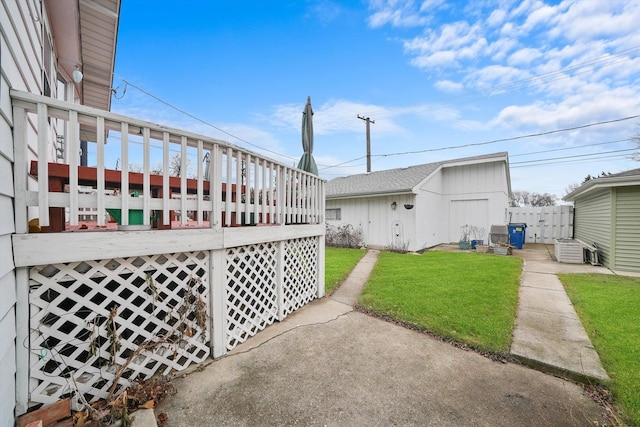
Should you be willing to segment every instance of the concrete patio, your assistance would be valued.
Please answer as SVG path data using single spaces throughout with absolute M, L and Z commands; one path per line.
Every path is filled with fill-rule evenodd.
M 604 421 L 605 410 L 588 397 L 580 385 L 513 363 L 496 362 L 471 351 L 465 351 L 415 331 L 354 311 L 352 305 L 375 262 L 376 252 L 369 252 L 349 278 L 334 295 L 311 303 L 280 323 L 275 324 L 238 347 L 227 356 L 211 363 L 203 369 L 174 381 L 179 393 L 163 403 L 156 411 L 168 413 L 168 426 L 209 425 L 442 425 L 533 426 L 593 425 Z

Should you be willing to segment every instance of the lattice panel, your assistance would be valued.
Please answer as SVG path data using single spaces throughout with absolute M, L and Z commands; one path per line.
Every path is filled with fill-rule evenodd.
M 284 314 L 285 316 L 298 309 L 313 300 L 317 294 L 318 284 L 318 249 L 319 245 L 318 238 L 313 237 L 302 239 L 290 240 L 285 243 L 284 272 L 284 283 L 283 287 L 284 301 Z
M 226 306 L 227 338 L 227 350 L 230 350 L 273 323 L 277 318 L 277 245 L 273 243 L 265 243 L 227 249 L 226 265 L 227 269 L 227 302 Z
M 194 252 L 91 261 L 33 267 L 30 271 L 30 336 L 31 398 L 32 402 L 52 403 L 63 397 L 71 395 L 78 399 L 78 392 L 88 401 L 94 401 L 108 396 L 119 368 L 126 364 L 128 357 L 132 360 L 118 381 L 117 391 L 124 389 L 137 377 L 147 378 L 158 372 L 166 374 L 174 369 L 182 370 L 192 363 L 204 361 L 210 353 L 208 324 L 209 270 L 209 252 Z M 151 350 L 139 351 L 143 344 L 156 343 Z M 111 341 L 114 322 L 117 340 Z M 115 354 L 116 366 L 110 363 L 111 354 Z M 110 318 L 113 309 L 116 314 Z

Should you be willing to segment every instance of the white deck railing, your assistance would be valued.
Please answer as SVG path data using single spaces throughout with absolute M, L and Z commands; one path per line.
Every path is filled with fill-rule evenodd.
M 16 223 L 26 228 L 28 207 L 36 207 L 40 227 L 50 226 L 50 208 L 65 208 L 69 226 L 76 226 L 84 210 L 96 211 L 98 227 L 105 225 L 106 209 L 121 209 L 121 225 L 129 225 L 129 210 L 142 211 L 143 225 L 151 224 L 152 211 L 162 213 L 161 224 L 170 226 L 173 212 L 180 211 L 180 224 L 185 225 L 189 219 L 183 212 L 192 212 L 191 216 L 197 225 L 215 228 L 246 223 L 265 224 L 321 224 L 324 220 L 324 181 L 318 177 L 233 145 L 223 141 L 80 105 L 18 91 L 11 91 L 14 119 L 16 211 Z M 50 185 L 50 178 L 51 146 L 63 141 L 66 153 L 79 153 L 80 140 L 88 140 L 92 146 L 95 181 L 89 183 L 79 163 L 79 156 L 68 154 L 68 175 L 63 180 L 69 192 L 52 191 Z M 115 183 L 107 177 L 115 175 L 105 166 L 106 142 L 119 154 L 119 182 Z M 27 179 L 31 161 L 37 159 L 37 188 Z M 142 161 L 140 173 L 132 173 L 131 164 Z M 179 177 L 169 177 L 173 162 L 173 169 L 182 171 Z M 95 192 L 78 191 L 84 185 L 94 186 Z M 153 174 L 153 161 L 162 172 Z M 194 171 L 187 171 L 190 163 L 195 163 Z M 134 190 L 141 197 L 130 197 Z M 37 141 L 37 146 L 29 145 L 29 141 Z M 137 176 L 142 182 L 131 182 Z M 113 189 L 117 195 L 109 194 L 109 189 Z M 170 152 L 180 153 L 172 158 Z
M 207 325 L 179 343 L 179 350 L 146 352 L 131 363 L 129 376 L 121 384 L 168 369 L 182 369 L 209 356 L 220 357 L 261 330 L 324 293 L 324 180 L 222 141 L 83 106 L 11 90 L 13 108 L 15 231 L 11 238 L 16 275 L 16 346 L 16 411 L 23 414 L 33 402 L 48 404 L 67 394 L 86 394 L 88 400 L 105 396 L 107 382 L 115 381 L 112 372 L 101 368 L 110 341 L 102 339 L 103 347 L 89 362 L 86 355 L 94 334 L 84 333 L 90 319 L 106 318 L 116 303 L 120 308 L 115 323 L 136 333 L 124 335 L 121 350 L 114 359 L 122 366 L 136 346 L 139 335 L 147 342 L 161 339 L 175 327 L 164 328 L 154 313 L 164 319 L 178 308 L 177 303 L 195 279 L 207 314 Z M 39 218 L 39 225 L 55 232 L 80 224 L 82 215 L 91 214 L 99 226 L 105 225 L 107 209 L 121 209 L 121 225 L 128 225 L 129 212 L 136 209 L 148 226 L 152 212 L 160 213 L 165 227 L 179 213 L 181 225 L 199 226 L 166 231 L 126 229 L 120 232 L 28 233 L 28 218 Z M 91 168 L 78 165 L 80 141 L 89 141 Z M 184 173 L 192 162 L 194 170 L 175 176 L 153 170 L 170 171 L 172 163 Z M 230 227 L 245 222 L 279 227 Z M 62 151 L 64 164 L 52 163 Z M 115 161 L 114 150 L 120 167 L 107 168 Z M 105 326 L 95 332 L 105 336 Z

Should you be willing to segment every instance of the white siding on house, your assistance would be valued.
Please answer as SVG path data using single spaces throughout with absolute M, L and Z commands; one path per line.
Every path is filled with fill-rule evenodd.
M 632 186 L 615 188 L 615 247 L 612 267 L 617 269 L 633 271 L 640 271 L 640 186 Z
M 610 250 L 611 244 L 611 192 L 608 188 L 583 199 L 575 200 L 574 237 L 588 244 L 596 243 L 600 251 L 600 262 L 609 267 Z
M 42 89 L 41 73 L 42 67 L 42 26 L 46 19 L 40 14 L 42 1 L 34 0 L 0 2 L 0 108 L 0 296 L 0 367 L 0 426 L 13 426 L 16 401 L 16 289 L 16 275 L 14 267 L 11 240 L 11 234 L 15 232 L 13 204 L 14 189 L 13 163 L 12 110 L 9 92 L 11 88 L 40 94 Z
M 0 301 L 0 364 L 1 368 L 0 373 L 0 426 L 13 426 L 14 420 L 15 384 L 16 365 L 15 360 L 16 352 L 15 333 L 16 335 L 15 320 L 16 284 L 12 258 L 11 239 L 10 235 L 5 234 L 0 237 L 0 293 L 2 297 Z

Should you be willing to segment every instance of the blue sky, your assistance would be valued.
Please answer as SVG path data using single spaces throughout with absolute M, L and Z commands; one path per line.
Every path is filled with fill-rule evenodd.
M 300 121 L 307 96 L 311 96 L 314 111 L 315 157 L 322 177 L 327 178 L 365 172 L 365 124 L 357 115 L 371 117 L 372 171 L 501 151 L 510 152 L 512 189 L 562 195 L 569 184 L 580 182 L 587 174 L 614 173 L 640 166 L 628 158 L 635 143 L 629 140 L 640 131 L 640 118 L 618 120 L 640 114 L 640 2 L 624 0 L 534 1 L 446 1 L 442 0 L 300 1 L 197 1 L 138 0 L 122 2 L 115 67 L 113 111 L 218 138 L 291 164 L 302 156 Z M 617 122 L 496 143 L 490 141 L 571 128 L 612 120 Z M 172 106 L 200 119 L 181 113 Z

